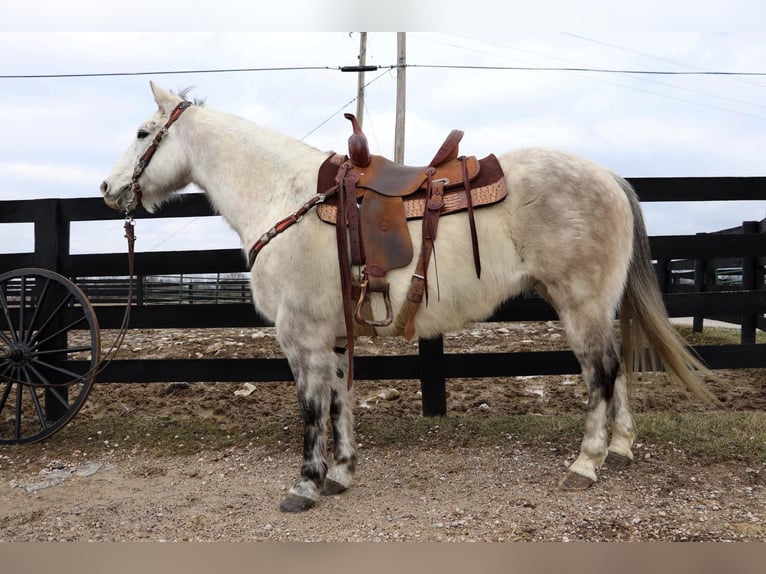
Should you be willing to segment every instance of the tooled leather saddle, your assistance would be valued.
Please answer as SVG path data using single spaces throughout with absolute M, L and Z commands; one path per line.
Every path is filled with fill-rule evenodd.
M 353 340 L 354 329 L 352 315 L 357 324 L 368 327 L 356 332 L 368 333 L 378 327 L 392 325 L 394 319 L 386 273 L 390 270 L 407 266 L 413 259 L 413 245 L 407 225 L 407 219 L 422 219 L 422 239 L 419 256 L 405 302 L 396 318 L 394 331 L 410 340 L 414 334 L 414 318 L 424 296 L 428 299 L 427 273 L 434 246 L 440 216 L 467 210 L 476 275 L 481 276 L 481 264 L 474 209 L 502 201 L 507 194 L 504 176 L 498 161 L 492 154 L 480 160 L 473 156 L 458 156 L 458 147 L 464 132 L 454 129 L 426 167 L 400 165 L 382 157 L 370 154 L 367 140 L 354 115 L 344 114 L 352 123 L 348 157 L 335 154 L 323 162 L 319 172 L 318 191 L 328 198 L 317 206 L 317 213 L 321 220 L 336 226 L 346 327 L 349 340 Z M 374 320 L 369 310 L 369 296 L 378 292 L 385 298 L 386 318 Z M 356 283 L 352 280 L 351 265 L 363 266 L 361 281 Z

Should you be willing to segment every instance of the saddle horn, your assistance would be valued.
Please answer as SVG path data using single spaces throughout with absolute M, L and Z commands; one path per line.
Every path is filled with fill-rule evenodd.
M 348 138 L 349 157 L 354 165 L 360 167 L 368 167 L 371 162 L 371 158 L 367 139 L 362 131 L 357 119 L 352 113 L 345 113 L 344 117 L 352 122 L 353 134 Z

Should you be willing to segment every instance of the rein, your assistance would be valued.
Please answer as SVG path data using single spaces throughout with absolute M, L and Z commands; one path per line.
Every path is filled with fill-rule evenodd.
M 252 268 L 259 253 L 273 238 L 280 234 L 293 225 L 301 221 L 306 213 L 319 204 L 324 202 L 327 198 L 333 195 L 337 192 L 338 188 L 334 187 L 324 193 L 319 193 L 306 202 L 296 211 L 278 222 L 268 231 L 261 236 L 251 248 L 248 255 L 248 268 Z

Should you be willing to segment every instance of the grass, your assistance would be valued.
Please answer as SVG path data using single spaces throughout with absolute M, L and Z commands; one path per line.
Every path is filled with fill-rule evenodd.
M 216 421 L 194 418 L 177 420 L 116 416 L 101 419 L 77 419 L 42 444 L 23 446 L 30 458 L 43 453 L 50 458 L 65 457 L 76 451 L 93 453 L 113 450 L 118 453 L 144 452 L 159 456 L 191 455 L 206 450 L 224 450 L 253 444 L 268 451 L 300 450 L 301 438 L 299 428 L 286 429 L 275 423 L 251 430 L 223 426 Z M 518 415 L 499 417 L 474 417 L 410 418 L 398 419 L 395 424 L 386 419 L 363 421 L 357 425 L 357 440 L 366 447 L 391 448 L 421 447 L 438 448 L 501 446 L 512 442 L 564 452 L 576 452 L 583 432 L 585 418 L 581 415 Z M 694 413 L 654 412 L 636 415 L 638 441 L 658 448 L 672 448 L 708 462 L 739 461 L 754 465 L 766 463 L 766 412 L 714 412 Z M 4 450 L 17 447 L 0 447 L 0 455 Z
M 641 441 L 654 443 L 658 445 L 672 445 L 690 455 L 704 458 L 713 462 L 721 462 L 736 460 L 754 464 L 766 464 L 766 413 L 759 411 L 741 412 L 674 413 L 666 412 L 653 412 L 644 414 L 637 418 L 638 433 Z
M 362 425 L 358 433 L 368 441 L 381 446 L 410 445 L 420 443 L 447 446 L 488 446 L 502 444 L 510 440 L 531 446 L 573 451 L 577 450 L 584 430 L 584 417 L 580 415 L 563 415 L 549 416 L 525 415 L 520 416 L 483 418 L 477 417 L 459 417 L 398 421 L 396 426 L 382 422 Z M 721 462 L 736 460 L 756 464 L 766 463 L 766 413 L 757 411 L 749 412 L 728 412 L 678 413 L 665 411 L 636 415 L 637 442 L 671 447 L 711 462 Z

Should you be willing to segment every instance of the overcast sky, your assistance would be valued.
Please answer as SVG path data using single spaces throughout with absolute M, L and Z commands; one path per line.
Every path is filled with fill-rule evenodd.
M 467 28 L 464 32 L 407 32 L 407 106 L 405 153 L 407 163 L 426 163 L 451 128 L 463 129 L 462 152 L 481 156 L 527 146 L 545 146 L 574 152 L 628 176 L 766 176 L 766 76 L 659 75 L 585 72 L 458 69 L 432 66 L 591 68 L 612 70 L 766 72 L 766 36 L 761 32 L 720 33 L 634 32 L 548 33 L 492 32 L 479 34 Z M 356 64 L 360 34 L 344 32 L 269 33 L 265 32 L 25 33 L 1 32 L 0 41 L 0 123 L 0 199 L 98 196 L 98 185 L 133 138 L 138 125 L 155 111 L 148 80 L 170 89 L 194 86 L 193 96 L 206 99 L 206 105 L 242 116 L 326 150 L 344 151 L 350 127 L 342 112 L 355 112 L 356 75 L 337 71 L 336 67 Z M 645 204 L 647 223 L 652 235 L 687 234 L 733 226 L 766 216 L 764 202 L 701 204 Z M 202 235 L 199 221 L 166 220 L 153 224 L 141 221 L 138 250 L 239 247 L 239 241 L 225 225 L 206 223 Z M 374 153 L 393 156 L 396 72 L 383 69 L 367 73 L 365 129 Z M 124 251 L 119 221 L 73 226 L 72 252 Z M 396 33 L 369 32 L 367 62 L 384 67 L 396 64 Z M 0 252 L 32 251 L 32 232 L 30 227 L 0 225 Z M 314 66 L 333 69 L 172 74 L 160 72 Z M 62 78 L 8 78 L 15 75 L 108 74 L 120 72 L 157 72 L 150 75 Z

